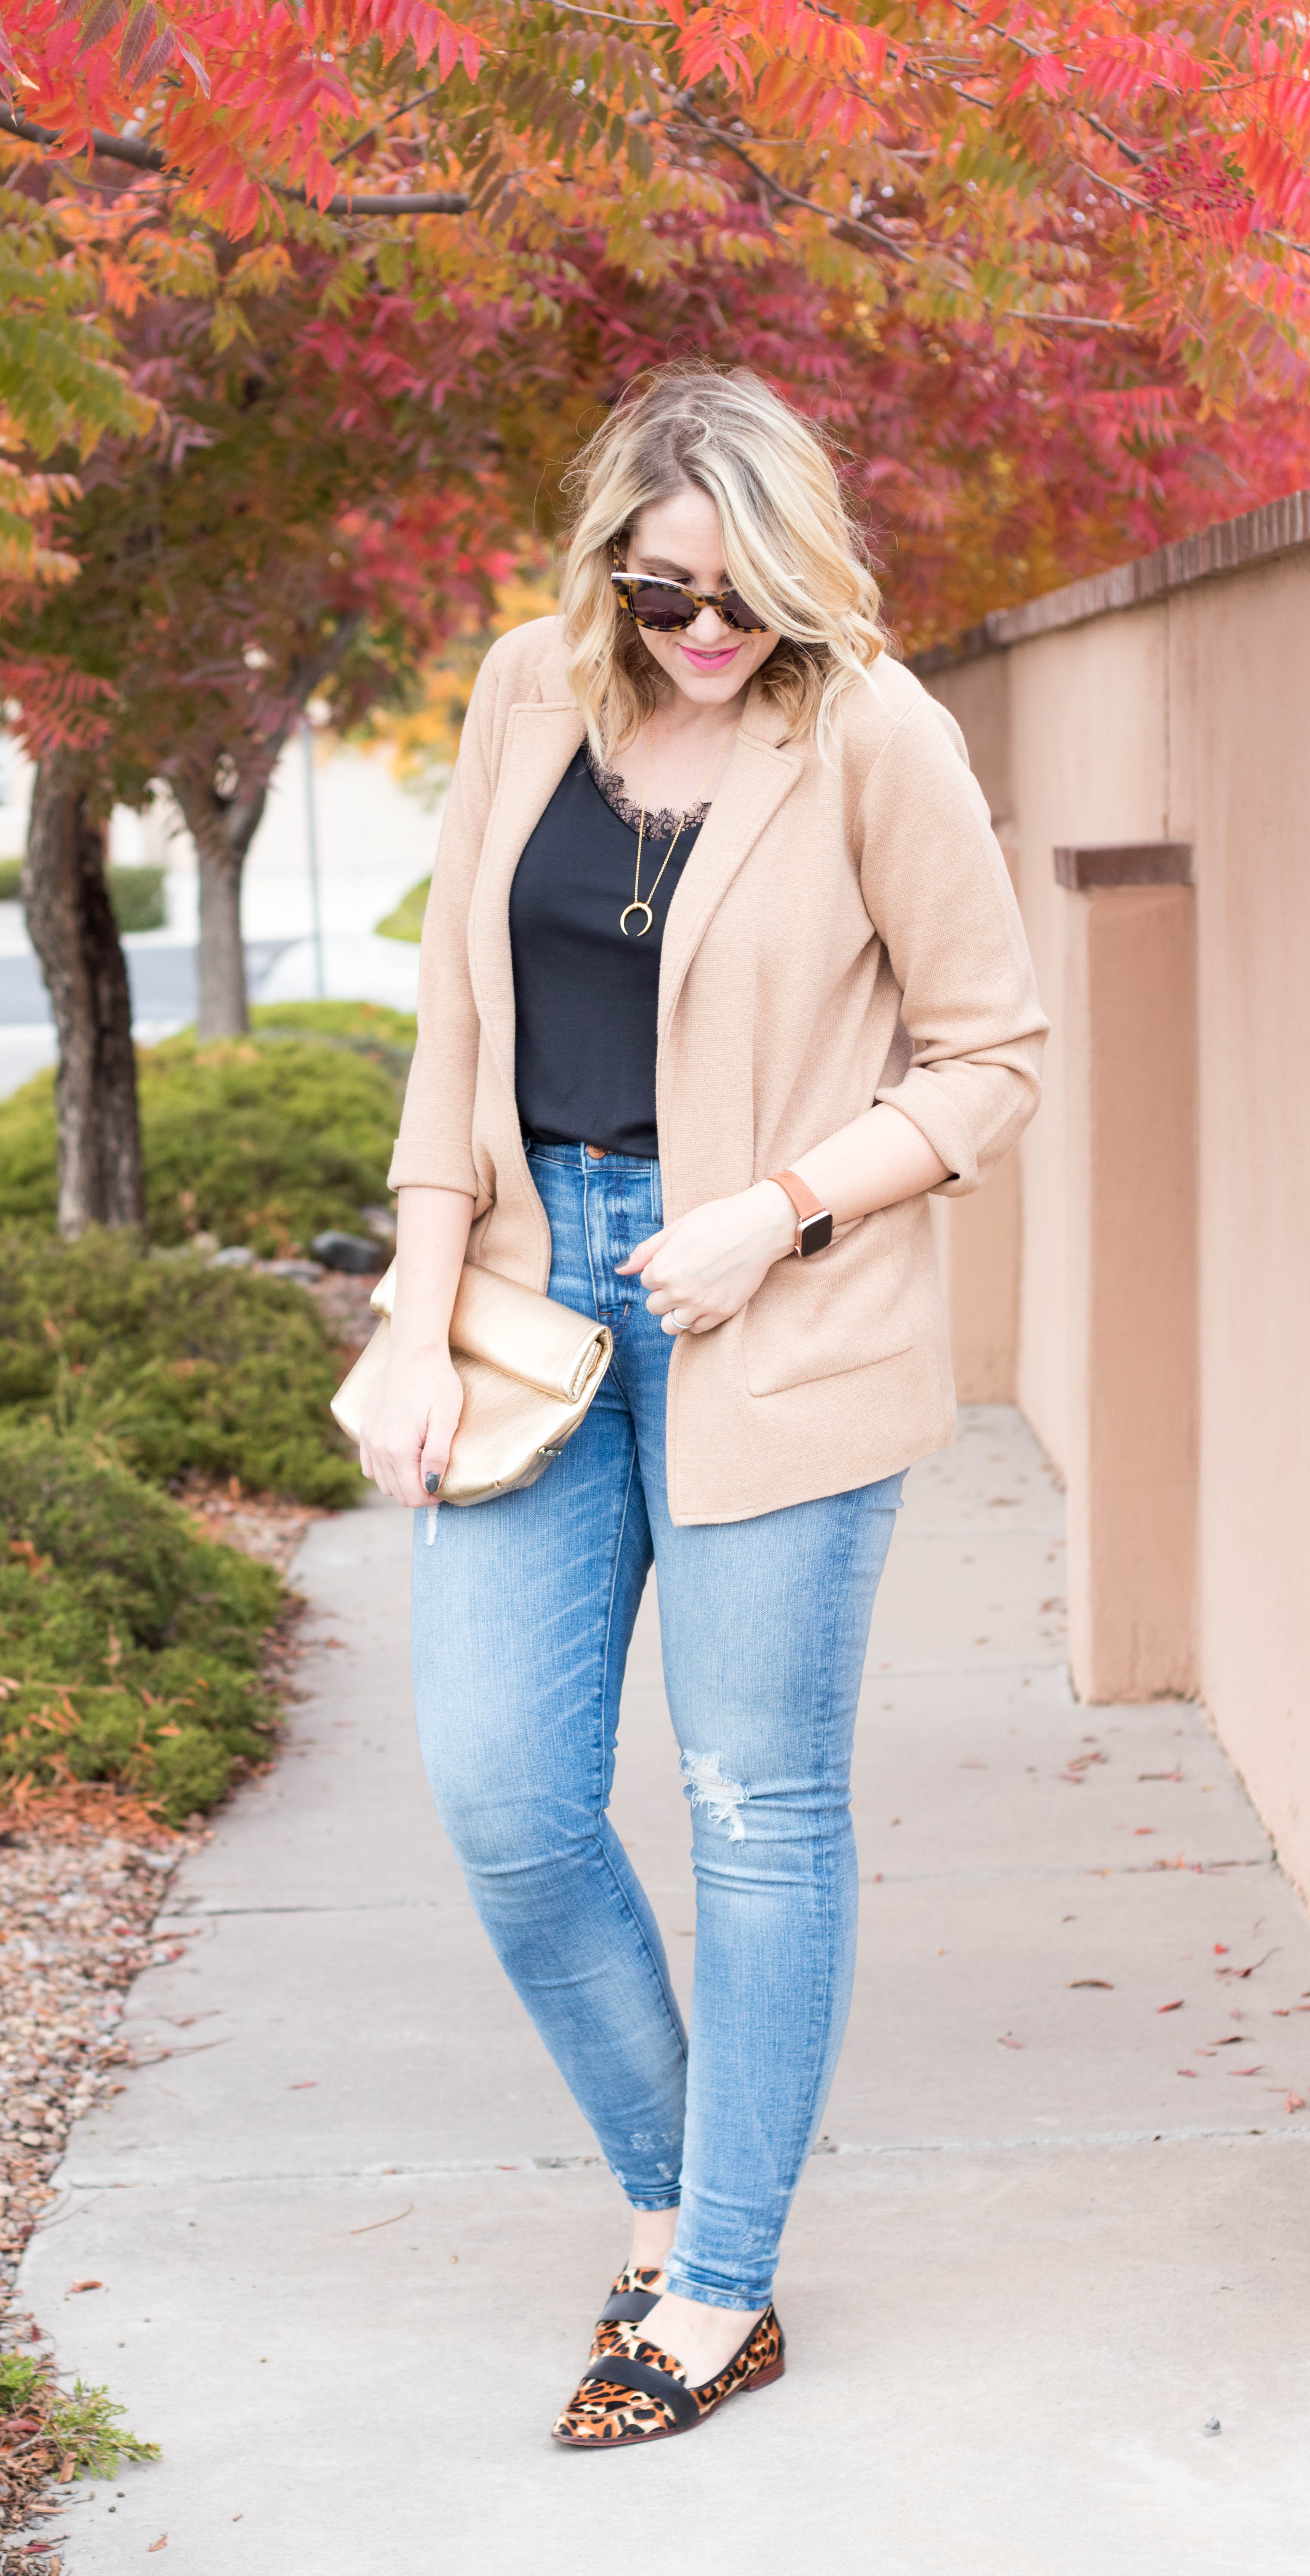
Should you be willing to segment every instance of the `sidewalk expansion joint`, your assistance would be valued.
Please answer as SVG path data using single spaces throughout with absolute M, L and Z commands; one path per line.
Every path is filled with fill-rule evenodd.
M 283 1904 L 217 1905 L 197 1904 L 185 1910 L 157 1918 L 157 1934 L 206 1920 L 230 1917 L 295 1915 L 306 1914 L 351 1914 L 369 1911 L 422 1910 L 439 1905 L 444 1901 L 436 1898 L 362 1900 L 341 1903 L 311 1902 Z M 451 1899 L 451 1905 L 458 1904 L 461 1900 Z
M 64 2182 L 63 2191 L 71 2196 L 109 2191 L 173 2191 L 257 2187 L 262 2185 L 405 2181 L 416 2179 L 485 2179 L 492 2176 L 570 2172 L 604 2165 L 598 2152 L 572 2154 L 398 2162 L 384 2166 L 264 2169 L 226 2173 L 180 2170 L 135 2178 L 83 2176 Z M 834 2158 L 892 2160 L 926 2155 L 981 2156 L 1094 2150 L 1155 2145 L 1304 2143 L 1310 2140 L 1310 2129 L 1269 2129 L 1248 2125 L 1204 2127 L 1199 2125 L 1084 2132 L 1040 2137 L 1028 2132 L 998 2137 L 947 2137 L 875 2142 L 822 2142 L 811 2150 L 811 2160 Z M 47 2227 L 69 2211 L 68 2200 L 44 2222 Z
M 1004 1867 L 915 1872 L 883 1870 L 875 1873 L 860 1871 L 859 1886 L 949 1885 L 953 1883 L 988 1884 L 1053 1880 L 1066 1881 L 1089 1877 L 1104 1879 L 1133 1875 L 1177 1878 L 1197 1874 L 1224 1874 L 1236 1870 L 1260 1869 L 1277 1873 L 1276 1856 L 1270 1853 L 1238 1859 L 1125 1862 L 1114 1864 L 1071 1864 L 1061 1867 Z

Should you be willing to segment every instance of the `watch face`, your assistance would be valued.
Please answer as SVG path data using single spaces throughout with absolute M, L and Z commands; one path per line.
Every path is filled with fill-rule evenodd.
M 825 1210 L 800 1221 L 798 1229 L 797 1247 L 801 1257 L 806 1257 L 827 1247 L 832 1242 L 833 1222 L 831 1213 Z

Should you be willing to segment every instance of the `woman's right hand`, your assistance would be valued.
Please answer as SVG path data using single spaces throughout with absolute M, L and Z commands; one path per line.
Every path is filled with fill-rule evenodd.
M 409 1354 L 393 1346 L 366 1408 L 360 1442 L 361 1470 L 387 1495 L 410 1508 L 436 1501 L 438 1492 L 426 1480 L 444 1476 L 464 1397 L 461 1382 L 445 1347 Z

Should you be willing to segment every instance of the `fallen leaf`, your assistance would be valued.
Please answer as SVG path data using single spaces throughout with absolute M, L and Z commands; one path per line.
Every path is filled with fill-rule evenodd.
M 308 2079 L 291 2084 L 287 2089 L 297 2090 L 302 2089 L 316 2089 L 317 2079 Z
M 1082 1988 L 1096 1988 L 1113 1991 L 1112 1982 L 1095 1976 L 1076 1980 L 1065 1980 L 1066 1985 L 1069 1989 Z
M 1279 1945 L 1275 1945 L 1259 1959 L 1244 1968 L 1226 1968 L 1215 1971 L 1217 1975 L 1245 1980 L 1251 1976 L 1271 1958 L 1278 1954 Z
M 1289 2113 L 1293 2113 L 1302 2110 L 1306 2107 L 1305 2098 L 1289 2091 L 1286 2101 L 1286 2106 Z
M 87 2278 L 78 2281 L 71 2285 L 66 2295 L 72 2295 L 101 2289 L 104 2285 L 100 2279 Z
M 1186 2077 L 1195 2077 L 1197 2071 L 1189 2068 L 1176 2070 L 1179 2076 Z
M 1158 2013 L 1168 2013 L 1183 2008 L 1184 1999 L 1176 1999 L 1157 2008 Z
M 1227 1955 L 1228 1945 L 1220 1943 L 1214 1943 L 1214 1955 Z
M 1153 1835 L 1157 1829 L 1147 1827 L 1134 1829 L 1135 1836 L 1146 1836 Z
M 166 2532 L 154 2543 L 149 2546 L 146 2554 L 154 2554 L 167 2546 L 168 2536 Z
M 1168 1772 L 1145 1773 L 1136 1775 L 1138 1782 L 1168 1781 L 1175 1782 L 1181 1781 L 1182 1775 L 1180 1770 L 1176 1769 Z
M 1251 2076 L 1267 2072 L 1262 2065 L 1254 2065 L 1241 2069 L 1229 2069 L 1230 2075 L 1242 2077 Z
M 999 2044 L 1015 2050 L 1023 2049 L 1023 2043 L 1009 2035 L 1004 2035 L 999 2040 Z

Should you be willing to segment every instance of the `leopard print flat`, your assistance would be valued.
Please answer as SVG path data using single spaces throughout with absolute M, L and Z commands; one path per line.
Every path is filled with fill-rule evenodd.
M 568 2446 L 584 2449 L 626 2447 L 690 2431 L 735 2394 L 766 2386 L 784 2374 L 786 2341 L 771 2305 L 720 2375 L 695 2387 L 689 2385 L 683 2368 L 673 2356 L 641 2340 L 637 2325 L 615 2321 L 610 2329 L 616 2340 L 590 2361 L 575 2392 L 552 2427 L 553 2438 Z
M 660 2267 L 640 2267 L 630 2263 L 624 2266 L 614 2281 L 611 2292 L 600 2313 L 592 2343 L 590 2358 L 617 2346 L 617 2333 L 620 2326 L 641 2323 L 656 2303 L 667 2285 L 665 2272 Z

